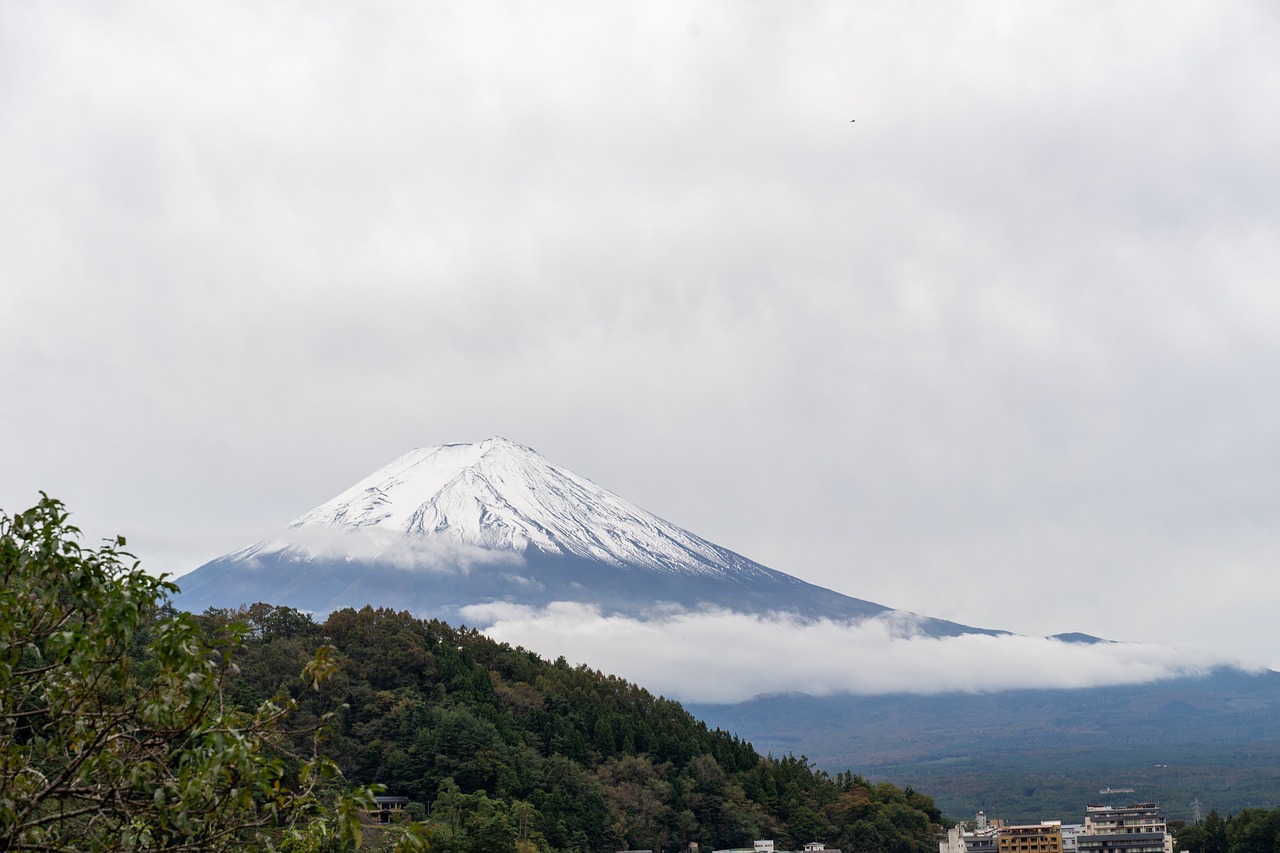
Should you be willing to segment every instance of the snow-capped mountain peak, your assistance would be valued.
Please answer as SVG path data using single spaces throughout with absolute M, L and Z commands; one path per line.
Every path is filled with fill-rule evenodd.
M 177 605 L 195 610 L 265 601 L 320 612 L 348 606 L 388 606 L 443 618 L 474 618 L 474 605 L 542 607 L 575 602 L 610 613 L 644 617 L 673 608 L 725 610 L 745 614 L 788 612 L 804 618 L 858 620 L 888 614 L 890 608 L 819 587 L 752 561 L 663 520 L 512 441 L 494 437 L 475 444 L 449 444 L 410 451 L 289 524 L 280 534 L 211 561 L 182 578 Z M 904 613 L 890 614 L 903 630 L 938 636 L 987 631 Z
M 408 545 L 436 544 L 522 554 L 531 550 L 551 555 L 574 556 L 617 565 L 642 566 L 662 572 L 695 573 L 754 572 L 757 565 L 654 516 L 584 478 L 554 464 L 530 448 L 496 436 L 474 444 L 449 444 L 412 450 L 290 523 L 282 535 L 254 545 L 237 555 L 247 557 L 287 550 L 295 554 L 316 550 L 316 542 L 331 543 L 339 532 L 375 544 L 375 552 Z

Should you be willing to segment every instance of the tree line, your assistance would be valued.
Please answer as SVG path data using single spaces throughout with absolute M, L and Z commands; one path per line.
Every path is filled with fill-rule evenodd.
M 1177 828 L 1175 835 L 1176 849 L 1188 853 L 1280 853 L 1280 807 L 1270 810 L 1263 808 L 1247 808 L 1236 814 L 1221 817 L 1216 811 L 1211 811 L 1200 822 Z

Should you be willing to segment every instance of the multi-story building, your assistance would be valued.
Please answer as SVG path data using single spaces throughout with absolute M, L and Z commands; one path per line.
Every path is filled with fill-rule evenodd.
M 1078 853 L 1078 837 L 1084 833 L 1084 828 L 1083 824 L 1063 824 L 1061 828 L 1063 839 L 1063 853 Z
M 1078 853 L 1173 853 L 1173 837 L 1168 833 L 1163 813 L 1154 803 L 1140 803 L 1123 807 L 1095 804 L 1087 805 L 1083 834 L 1077 838 Z
M 993 827 L 980 829 L 972 833 L 966 833 L 963 837 L 964 848 L 962 853 L 997 853 L 997 829 Z
M 939 853 L 1173 853 L 1173 837 L 1168 833 L 1163 813 L 1154 803 L 1140 803 L 1122 807 L 1094 804 L 1087 805 L 1084 824 L 1062 824 L 1058 821 L 1044 821 L 1039 824 L 1004 826 L 997 820 L 989 821 L 983 812 L 978 813 L 974 831 L 966 832 L 959 824 L 948 832 L 946 839 L 939 842 Z
M 1107 805 L 1091 804 L 1087 806 L 1084 826 L 1086 834 L 1109 834 L 1166 832 L 1166 824 L 1162 811 L 1153 803 L 1142 803 L 1121 807 L 1115 807 Z
M 998 829 L 1004 825 L 999 819 L 989 820 L 984 812 L 978 811 L 976 818 L 974 831 L 965 831 L 962 825 L 957 825 L 948 831 L 946 840 L 939 840 L 939 853 L 998 853 L 996 840 Z
M 996 845 L 997 853 L 1063 853 L 1061 821 L 1044 821 L 1039 824 L 1004 826 L 996 832 Z

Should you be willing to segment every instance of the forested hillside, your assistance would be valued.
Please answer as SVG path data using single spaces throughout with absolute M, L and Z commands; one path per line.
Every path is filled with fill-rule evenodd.
M 773 838 L 783 850 L 817 839 L 848 851 L 922 853 L 934 849 L 933 827 L 942 820 L 931 798 L 886 784 L 873 785 L 849 771 L 830 776 L 800 757 L 760 757 L 747 742 L 697 721 L 680 706 L 623 680 L 494 642 L 478 632 L 383 609 L 340 610 L 320 624 L 294 609 L 259 604 L 241 611 L 210 610 L 198 618 L 212 637 L 228 622 L 247 621 L 251 635 L 235 657 L 241 674 L 228 685 L 231 700 L 250 706 L 283 691 L 300 699 L 301 722 L 336 705 L 347 705 L 326 748 L 352 782 L 384 784 L 388 794 L 409 797 L 409 812 L 434 824 L 433 849 L 444 851 L 679 849 L 694 840 L 705 849 L 747 845 L 756 838 Z M 325 644 L 335 670 L 321 693 L 303 690 L 296 673 Z
M 1200 823 L 1181 827 L 1176 830 L 1176 850 L 1191 853 L 1275 853 L 1280 847 L 1280 807 L 1272 809 L 1250 808 L 1224 818 L 1212 810 Z

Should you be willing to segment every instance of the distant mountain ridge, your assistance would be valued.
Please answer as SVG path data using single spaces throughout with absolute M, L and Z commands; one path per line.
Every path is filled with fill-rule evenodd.
M 929 636 L 1003 633 L 910 614 L 828 590 L 759 564 L 666 521 L 548 460 L 529 448 L 498 437 L 473 444 L 449 444 L 410 451 L 294 521 L 280 533 L 212 561 L 180 579 L 175 605 L 192 611 L 264 601 L 325 613 L 341 607 L 367 604 L 405 608 L 416 614 L 456 620 L 467 605 L 501 602 L 541 607 L 556 601 L 584 602 L 607 612 L 642 617 L 672 606 L 693 609 L 712 607 L 747 613 L 789 612 L 804 618 L 856 620 L 892 613 L 898 622 Z
M 751 741 L 761 752 L 804 754 L 826 770 L 853 766 L 870 779 L 890 779 L 931 793 L 944 813 L 960 819 L 982 809 L 1016 823 L 1074 815 L 1106 786 L 1133 787 L 1136 800 L 1160 802 L 1168 818 L 1193 820 L 1192 800 L 1225 814 L 1252 807 L 1275 808 L 1280 796 L 1280 674 L 1222 667 L 1208 673 L 1141 684 L 1065 689 L 1035 689 L 925 695 L 762 696 L 736 704 L 685 703 L 685 707 L 713 727 L 724 727 Z

